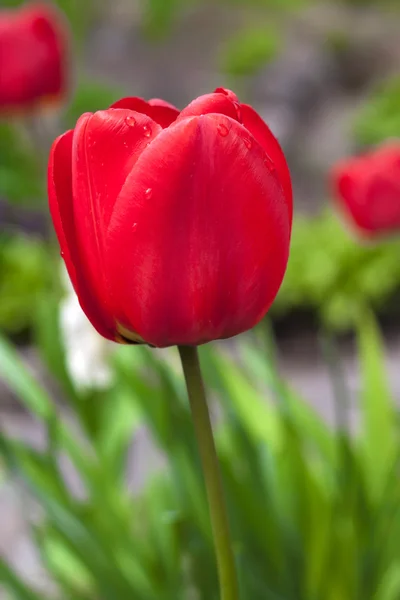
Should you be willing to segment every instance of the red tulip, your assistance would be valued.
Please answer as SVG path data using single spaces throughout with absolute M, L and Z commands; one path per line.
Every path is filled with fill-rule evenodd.
M 0 111 L 13 111 L 20 109 L 31 109 L 41 102 L 55 99 L 61 97 L 64 92 L 66 73 L 66 42 L 63 28 L 57 13 L 44 5 L 32 5 L 15 10 L 0 10 Z
M 230 337 L 251 328 L 266 314 L 280 287 L 288 259 L 292 214 L 292 195 L 289 171 L 280 146 L 266 125 L 250 106 L 240 104 L 232 92 L 219 89 L 214 93 L 197 98 L 180 113 L 175 107 L 160 100 L 123 99 L 107 110 L 82 115 L 73 131 L 66 132 L 54 142 L 50 156 L 48 179 L 50 209 L 66 266 L 83 309 L 95 328 L 105 337 L 116 341 L 144 342 L 160 347 L 178 344 L 197 345 L 214 339 Z
M 389 143 L 367 154 L 345 160 L 334 167 L 331 178 L 333 189 L 340 207 L 359 233 L 364 236 L 373 237 L 392 232 L 400 229 L 400 143 Z

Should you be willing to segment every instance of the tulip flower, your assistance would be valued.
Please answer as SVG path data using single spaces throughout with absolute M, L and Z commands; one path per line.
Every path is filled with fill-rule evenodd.
M 108 339 L 123 343 L 146 343 L 159 347 L 174 345 L 198 345 L 216 339 L 230 337 L 252 328 L 267 312 L 281 285 L 288 259 L 292 217 L 292 194 L 290 176 L 284 155 L 275 137 L 257 113 L 228 90 L 218 89 L 213 93 L 199 97 L 181 111 L 161 100 L 122 99 L 107 110 L 81 115 L 75 128 L 61 135 L 53 144 L 50 155 L 48 181 L 50 209 L 66 267 L 84 311 L 98 332 Z
M 331 183 L 338 205 L 350 223 L 362 237 L 373 238 L 400 230 L 400 142 L 390 142 L 366 154 L 342 161 L 333 168 L 331 176 Z
M 41 103 L 53 101 L 60 98 L 65 93 L 66 65 L 66 42 L 64 29 L 56 12 L 43 4 L 38 5 L 30 4 L 16 10 L 0 10 L 0 55 L 1 59 L 0 78 L 0 112 L 11 112 L 23 110 L 31 110 Z

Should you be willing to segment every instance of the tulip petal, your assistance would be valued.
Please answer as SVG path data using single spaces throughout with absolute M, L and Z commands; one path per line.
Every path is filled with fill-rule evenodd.
M 227 88 L 219 87 L 214 90 L 214 93 L 219 93 L 223 94 L 228 97 L 231 101 L 235 103 L 239 103 L 239 101 L 237 95 L 231 90 Z
M 241 104 L 241 115 L 243 124 L 263 148 L 265 152 L 277 170 L 289 207 L 292 207 L 293 199 L 292 187 L 290 174 L 286 159 L 278 141 L 264 121 L 252 107 L 246 104 Z
M 113 322 L 103 310 L 96 297 L 87 286 L 86 278 L 82 268 L 82 262 L 78 247 L 76 236 L 72 187 L 72 155 L 73 133 L 72 129 L 56 139 L 51 148 L 48 173 L 48 189 L 50 210 L 56 232 L 65 264 L 72 283 L 83 310 L 99 333 L 109 339 L 114 339 Z
M 368 218 L 371 230 L 375 231 L 388 232 L 398 229 L 400 224 L 400 186 L 398 177 L 391 177 L 390 166 L 388 165 L 387 173 L 380 172 L 373 179 L 368 187 L 366 198 L 366 204 L 369 208 L 368 213 Z
M 0 55 L 1 59 L 0 80 L 0 109 L 5 112 L 32 107 L 50 99 L 61 97 L 66 85 L 67 69 L 66 64 L 67 42 L 62 20 L 57 11 L 44 5 L 40 6 L 29 6 L 13 11 L 3 11 L 0 16 Z
M 350 216 L 352 221 L 362 230 L 366 233 L 370 233 L 373 229 L 369 221 L 369 211 L 365 209 L 365 202 L 367 191 L 367 181 L 363 173 L 362 164 L 358 159 L 353 159 L 337 164 L 330 174 L 331 184 L 340 213 L 346 217 Z
M 112 316 L 113 310 L 110 299 L 107 275 L 104 262 L 104 238 L 115 202 L 128 174 L 143 151 L 162 129 L 146 115 L 123 109 L 113 109 L 82 116 L 76 126 L 73 139 L 72 160 L 72 172 L 76 242 L 79 249 L 80 259 L 79 269 L 84 272 L 87 285 L 93 292 L 93 296 L 100 299 L 104 313 Z
M 164 128 L 168 127 L 173 122 L 174 122 L 179 115 L 179 110 L 169 103 L 156 99 L 148 102 L 141 98 L 137 97 L 127 97 L 121 99 L 113 104 L 110 108 L 129 109 L 146 115 Z
M 236 103 L 224 93 L 211 93 L 199 97 L 193 101 L 185 108 L 181 112 L 178 119 L 180 120 L 192 116 L 199 116 L 205 114 L 216 113 L 223 114 L 235 120 L 240 121 L 240 108 L 238 103 Z
M 343 160 L 335 165 L 330 174 L 330 182 L 337 204 L 344 213 L 350 225 L 354 226 L 358 234 L 370 238 L 383 235 L 400 228 L 400 145 L 394 142 L 389 141 L 380 147 L 362 155 Z
M 178 121 L 160 134 L 142 154 L 128 177 L 115 205 L 107 236 L 107 266 L 117 319 L 124 327 L 133 329 L 147 342 L 161 347 L 176 344 L 197 344 L 238 334 L 255 325 L 266 313 L 280 286 L 287 263 L 290 233 L 290 211 L 276 172 L 271 167 L 263 149 L 238 122 L 222 115 L 212 114 Z
M 178 115 L 180 111 L 172 104 L 162 99 L 158 98 L 153 98 L 148 101 L 148 104 L 152 106 L 165 107 L 172 109 L 178 113 Z
M 50 154 L 48 174 L 49 208 L 64 260 L 71 280 L 76 289 L 77 285 L 75 267 L 72 261 L 68 242 L 71 242 L 71 249 L 74 245 L 73 241 L 74 237 L 72 206 L 72 148 L 73 130 L 70 130 L 57 138 L 53 144 Z

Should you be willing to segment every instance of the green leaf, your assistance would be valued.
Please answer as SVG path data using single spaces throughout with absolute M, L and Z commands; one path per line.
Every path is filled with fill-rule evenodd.
M 30 412 L 44 420 L 48 420 L 55 414 L 53 405 L 48 395 L 29 373 L 15 350 L 10 343 L 0 336 L 0 376 Z
M 371 313 L 364 311 L 360 316 L 358 331 L 358 341 L 360 360 L 362 390 L 361 395 L 362 423 L 360 444 L 363 456 L 365 473 L 367 478 L 374 498 L 380 498 L 388 478 L 392 473 L 396 456 L 398 452 L 398 434 L 397 417 L 393 399 L 389 388 L 385 365 L 383 345 L 376 323 Z
M 15 350 L 10 343 L 0 336 L 0 375 L 4 381 L 28 410 L 42 421 L 49 432 L 53 429 L 59 447 L 67 453 L 87 484 L 98 486 L 101 490 L 101 478 L 94 470 L 94 458 L 90 455 L 89 448 L 78 437 L 76 426 L 71 428 L 58 416 L 55 406 L 47 393 L 30 374 Z
M 225 405 L 233 409 L 246 428 L 247 434 L 259 442 L 269 443 L 274 448 L 279 448 L 282 440 L 280 421 L 276 411 L 270 402 L 271 396 L 266 389 L 263 395 L 238 367 L 233 360 L 221 351 L 219 353 L 209 346 L 200 348 L 201 363 L 204 368 L 204 376 L 209 386 L 217 392 L 218 396 Z
M 45 507 L 48 514 L 52 521 L 54 530 L 68 550 L 80 561 L 84 563 L 102 590 L 105 600 L 125 600 L 138 592 L 132 582 L 128 582 L 123 574 L 116 565 L 117 558 L 113 552 L 113 548 L 107 546 L 95 531 L 61 504 L 57 503 L 53 498 L 41 496 L 41 501 Z
M 158 567 L 166 578 L 171 589 L 179 586 L 181 578 L 176 576 L 180 569 L 179 524 L 182 518 L 182 514 L 176 506 L 176 498 L 169 478 L 156 476 L 149 484 L 140 502 L 141 506 L 138 513 L 147 519 L 145 540 L 143 541 L 148 547 L 148 554 L 157 560 Z
M 96 583 L 86 567 L 84 562 L 78 559 L 67 547 L 59 535 L 57 535 L 51 526 L 46 525 L 35 529 L 35 540 L 40 549 L 42 558 L 45 565 L 51 576 L 62 588 L 68 592 L 68 597 L 83 594 L 88 598 L 92 598 L 95 593 Z
M 0 197 L 15 202 L 30 202 L 45 199 L 45 179 L 40 167 L 36 153 L 25 131 L 21 128 L 4 123 L 0 123 Z
M 400 596 L 400 562 L 398 561 L 391 566 L 385 574 L 380 585 L 377 593 L 376 598 L 380 600 L 397 600 Z
M 128 451 L 134 435 L 143 423 L 143 418 L 142 413 L 130 389 L 122 385 L 118 385 L 116 389 L 114 388 L 106 397 L 101 405 L 101 413 L 99 421 L 99 428 L 96 445 L 99 453 L 103 460 L 107 461 L 110 469 L 123 480 L 125 474 L 124 469 Z
M 0 582 L 12 595 L 13 600 L 42 600 L 42 594 L 37 593 L 27 586 L 11 567 L 9 567 L 5 561 L 0 556 Z
M 66 357 L 60 330 L 59 311 L 59 303 L 60 299 L 59 294 L 53 292 L 39 298 L 38 302 L 37 313 L 34 325 L 35 340 L 41 355 L 50 372 L 61 386 L 68 397 L 76 402 L 77 391 L 66 367 Z
M 398 239 L 387 240 L 375 245 L 363 245 L 348 234 L 344 224 L 328 209 L 315 218 L 297 218 L 294 223 L 289 262 L 283 285 L 271 309 L 271 317 L 280 319 L 291 312 L 298 312 L 299 317 L 309 319 L 310 314 L 316 313 L 327 328 L 342 331 L 355 328 L 359 312 L 366 304 L 381 312 L 397 315 L 399 311 L 396 296 L 400 288 L 400 263 L 398 259 L 400 244 Z
M 32 325 L 36 304 L 42 295 L 46 295 L 51 286 L 52 278 L 51 265 L 49 258 L 48 249 L 43 241 L 18 234 L 8 235 L 2 234 L 0 238 L 0 329 L 16 333 L 20 332 Z
M 36 451 L 24 445 L 23 443 L 9 439 L 0 432 L 0 454 L 8 465 L 11 470 L 18 470 L 20 475 L 36 490 L 40 490 L 40 494 L 46 494 L 68 505 L 71 501 L 71 497 L 61 476 L 58 468 L 48 455 Z
M 282 411 L 288 411 L 298 430 L 303 432 L 308 439 L 317 445 L 319 451 L 323 453 L 328 462 L 334 457 L 334 443 L 332 431 L 306 400 L 302 398 L 283 381 L 279 373 L 275 356 L 276 352 L 270 326 L 266 320 L 257 329 L 258 339 L 250 335 L 247 339 L 244 335 L 239 346 L 239 353 L 245 371 L 250 380 L 264 383 Z M 262 344 L 260 347 L 259 340 Z

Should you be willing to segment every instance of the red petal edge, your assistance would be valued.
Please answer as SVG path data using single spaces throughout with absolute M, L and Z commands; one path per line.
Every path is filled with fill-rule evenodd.
M 285 156 L 278 141 L 264 121 L 252 107 L 246 104 L 241 104 L 241 110 L 242 122 L 243 124 L 263 148 L 267 156 L 271 162 L 271 166 L 274 166 L 278 174 L 286 199 L 290 212 L 290 217 L 292 222 L 293 208 L 293 196 L 290 172 L 287 163 Z
M 70 278 L 83 310 L 97 331 L 103 336 L 109 339 L 114 339 L 113 328 L 108 315 L 104 314 L 96 299 L 88 288 L 85 276 L 81 270 L 82 264 L 78 249 L 76 237 L 72 185 L 72 148 L 74 131 L 70 130 L 56 139 L 51 148 L 48 171 L 48 190 L 50 211 L 60 246 L 62 255 Z
M 179 110 L 168 103 L 156 99 L 148 102 L 141 98 L 137 97 L 127 97 L 121 99 L 113 104 L 112 104 L 110 108 L 118 108 L 129 109 L 144 114 L 148 116 L 162 127 L 165 128 L 175 121 L 179 115 Z

